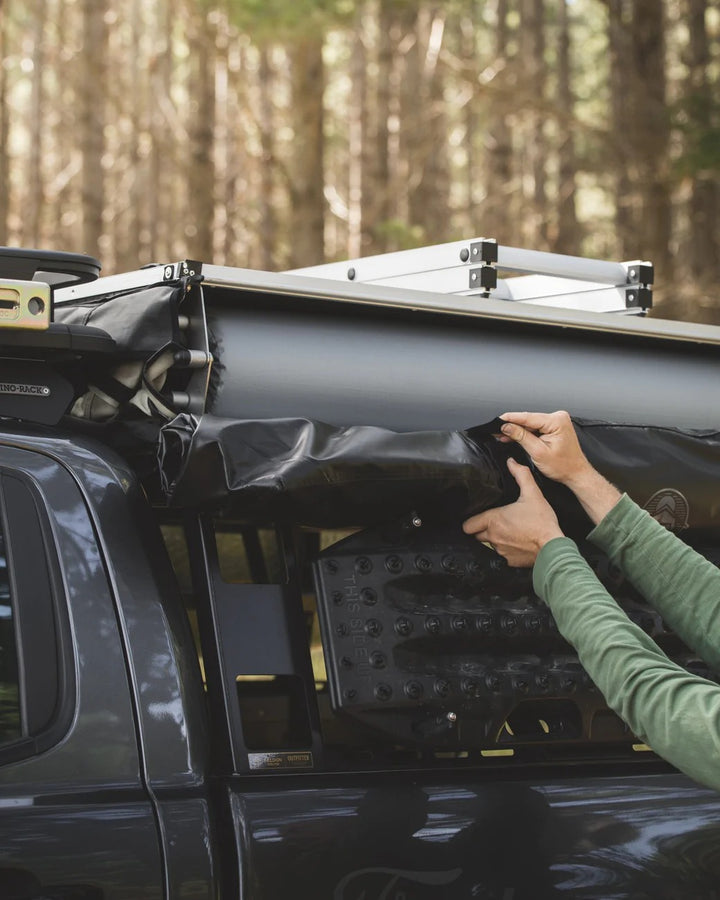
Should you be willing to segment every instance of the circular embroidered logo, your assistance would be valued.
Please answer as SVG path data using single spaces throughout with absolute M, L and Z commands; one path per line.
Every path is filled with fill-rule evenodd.
M 651 516 L 671 531 L 679 531 L 688 527 L 689 511 L 689 503 L 683 494 L 675 489 L 665 488 L 654 493 L 644 506 Z

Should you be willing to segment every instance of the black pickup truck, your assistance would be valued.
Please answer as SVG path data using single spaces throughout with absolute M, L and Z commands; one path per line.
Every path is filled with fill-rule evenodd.
M 712 388 L 720 359 L 720 329 L 468 298 L 202 265 L 187 261 L 93 281 L 95 261 L 70 255 L 2 250 L 0 265 L 0 899 L 7 900 L 206 900 L 210 898 L 366 900 L 712 899 L 720 896 L 720 797 L 673 770 L 633 737 L 604 703 L 533 591 L 528 571 L 509 569 L 491 550 L 461 535 L 462 514 L 503 500 L 507 489 L 491 428 L 472 431 L 507 408 L 568 408 L 587 419 L 589 439 L 609 448 L 605 469 L 643 503 L 661 495 L 663 512 L 712 557 L 720 548 L 716 524 L 719 404 Z M 630 614 L 690 669 L 700 665 L 603 558 L 587 549 L 599 575 Z

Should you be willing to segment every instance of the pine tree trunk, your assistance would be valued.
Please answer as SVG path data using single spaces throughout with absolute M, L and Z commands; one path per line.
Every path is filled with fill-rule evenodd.
M 559 4 L 558 82 L 558 98 L 561 110 L 561 131 L 561 138 L 558 150 L 558 221 L 557 232 L 554 244 L 554 251 L 576 256 L 580 251 L 580 236 L 576 211 L 576 189 L 575 174 L 577 167 L 573 132 L 574 110 L 574 98 L 572 88 L 570 53 L 570 37 L 569 20 L 566 2 L 562 0 Z
M 215 183 L 214 145 L 215 115 L 214 29 L 209 24 L 208 13 L 202 4 L 194 13 L 189 40 L 191 72 L 191 116 L 189 126 L 190 152 L 188 182 L 190 219 L 186 226 L 187 256 L 207 262 L 213 260 L 215 201 L 214 197 Z
M 490 97 L 485 138 L 486 194 L 478 224 L 481 235 L 494 238 L 504 243 L 513 243 L 513 221 L 514 197 L 517 191 L 515 183 L 512 136 L 509 120 L 511 90 L 514 86 L 514 65 L 507 55 L 509 40 L 508 15 L 508 0 L 496 0 L 494 38 L 494 65 L 496 72 L 493 81 L 494 89 Z
M 33 12 L 33 52 L 32 84 L 29 111 L 29 129 L 30 139 L 27 157 L 26 192 L 23 205 L 22 224 L 22 242 L 24 246 L 37 247 L 41 245 L 41 215 L 45 205 L 43 172 L 44 130 L 46 126 L 44 85 L 45 81 L 45 57 L 44 38 L 45 0 L 35 0 Z
M 0 246 L 8 245 L 8 228 L 10 171 L 8 151 L 9 111 L 8 112 L 7 69 L 0 63 Z M 6 60 L 8 51 L 7 28 L 7 13 L 5 0 L 0 0 L 0 60 Z
M 274 265 L 277 228 L 277 218 L 274 193 L 275 141 L 275 132 L 276 126 L 274 104 L 274 74 L 270 64 L 268 48 L 263 48 L 260 52 L 259 79 L 259 92 L 260 102 L 259 117 L 261 149 L 260 194 L 260 221 L 259 226 L 260 248 L 260 264 L 262 269 L 272 269 Z
M 656 283 L 669 288 L 672 279 L 671 236 L 671 202 L 669 180 L 669 152 L 670 129 L 666 103 L 665 40 L 664 36 L 665 20 L 663 0 L 635 0 L 633 12 L 633 53 L 637 74 L 634 113 L 637 125 L 636 158 L 638 162 L 641 216 L 636 228 L 643 236 L 644 248 L 639 248 L 642 255 L 651 257 L 656 267 Z
M 547 72 L 544 59 L 545 45 L 544 16 L 544 0 L 521 0 L 520 61 L 523 68 L 523 88 L 521 92 L 527 110 L 525 129 L 525 166 L 526 200 L 529 209 L 524 219 L 524 237 L 528 244 L 536 249 L 545 249 L 548 243 L 548 209 L 545 180 L 546 176 L 547 144 L 544 131 L 544 116 L 542 112 Z
M 443 87 L 438 63 L 444 29 L 444 15 L 440 9 L 423 3 L 418 10 L 408 9 L 405 20 L 407 36 L 412 43 L 406 54 L 406 67 L 402 96 L 402 145 L 407 167 L 408 211 L 408 224 L 412 230 L 407 239 L 413 243 L 435 243 L 442 240 L 448 227 L 449 209 L 449 184 L 446 123 L 442 93 Z
M 383 252 L 391 248 L 387 233 L 387 226 L 394 212 L 391 196 L 391 170 L 392 156 L 389 124 L 393 106 L 393 79 L 394 63 L 391 36 L 394 24 L 393 9 L 393 0 L 380 0 L 378 10 L 378 25 L 377 74 L 374 98 L 374 126 L 371 142 L 372 150 L 366 156 L 365 190 L 363 198 L 367 247 L 370 252 Z
M 692 278 L 715 282 L 720 278 L 720 246 L 718 222 L 720 177 L 708 167 L 693 174 L 691 193 L 689 204 L 689 237 L 686 257 Z M 707 0 L 687 0 L 687 19 L 689 34 L 687 91 L 686 104 L 689 100 L 689 115 L 694 134 L 702 133 L 709 125 L 713 96 L 708 70 L 711 61 L 706 20 Z
M 102 257 L 103 213 L 105 202 L 105 182 L 103 166 L 105 111 L 107 80 L 107 60 L 108 38 L 106 23 L 107 0 L 82 0 L 83 34 L 83 57 L 81 63 L 81 81 L 78 92 L 80 109 L 79 120 L 80 144 L 82 159 L 82 212 L 83 216 L 82 251 L 98 258 Z
M 294 134 L 290 192 L 291 200 L 291 267 L 308 266 L 324 262 L 324 214 L 325 210 L 324 189 L 323 129 L 324 123 L 323 103 L 324 87 L 323 38 L 308 35 L 297 38 L 290 51 L 292 88 L 292 104 L 291 117 Z
M 349 112 L 348 135 L 348 181 L 347 186 L 348 204 L 348 240 L 347 257 L 354 258 L 363 255 L 364 144 L 367 133 L 367 56 L 361 35 L 362 23 L 362 7 L 358 16 L 357 29 L 358 35 L 353 43 L 350 62 L 350 72 L 352 87 Z
M 623 258 L 629 258 L 640 253 L 634 245 L 637 237 L 637 212 L 632 188 L 633 176 L 631 169 L 632 151 L 635 141 L 636 124 L 630 107 L 631 99 L 635 93 L 634 67 L 631 63 L 633 51 L 627 0 L 608 0 L 608 39 L 610 70 L 611 112 L 611 143 L 615 189 L 615 219 L 617 254 Z

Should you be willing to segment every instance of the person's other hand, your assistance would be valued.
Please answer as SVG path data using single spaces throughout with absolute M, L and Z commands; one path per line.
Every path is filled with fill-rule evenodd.
M 564 411 L 557 411 L 549 414 L 530 412 L 505 412 L 501 417 L 506 423 L 502 428 L 501 440 L 516 442 L 523 448 L 539 471 L 549 478 L 570 486 L 584 478 L 592 468 L 581 448 L 570 415 Z
M 520 491 L 519 499 L 510 505 L 488 510 L 466 520 L 462 525 L 465 533 L 474 535 L 479 541 L 489 544 L 514 567 L 533 567 L 538 553 L 544 544 L 556 537 L 562 537 L 563 533 L 553 510 L 540 491 L 529 469 L 510 458 L 508 462 L 508 468 L 518 484 Z

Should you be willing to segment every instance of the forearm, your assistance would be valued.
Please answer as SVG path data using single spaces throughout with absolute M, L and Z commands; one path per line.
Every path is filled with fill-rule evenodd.
M 589 536 L 621 570 L 642 595 L 657 609 L 671 628 L 715 670 L 720 672 L 720 570 L 667 530 L 624 495 Z
M 612 708 L 625 720 L 636 735 L 649 743 L 657 753 L 699 781 L 720 790 L 720 688 L 712 683 L 691 675 L 670 661 L 647 635 L 630 621 L 604 589 L 569 539 L 563 538 L 549 542 L 541 551 L 533 573 L 536 592 L 548 603 L 561 633 L 576 648 L 581 662 Z
M 576 474 L 563 482 L 571 489 L 595 526 L 610 512 L 621 497 L 621 493 L 588 463 Z

